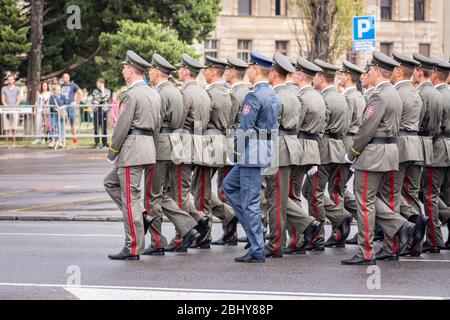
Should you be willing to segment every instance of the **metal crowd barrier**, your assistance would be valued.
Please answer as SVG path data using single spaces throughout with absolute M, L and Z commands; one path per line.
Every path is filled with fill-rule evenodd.
M 89 138 L 102 137 L 102 127 L 98 126 L 98 134 L 94 134 L 94 118 L 98 123 L 103 120 L 99 117 L 95 117 L 94 113 L 99 113 L 99 109 L 106 113 L 107 119 L 107 137 L 110 138 L 114 127 L 118 117 L 118 105 L 111 104 L 107 105 L 101 105 L 84 104 L 75 106 L 64 106 L 51 113 L 50 107 L 39 108 L 38 106 L 31 105 L 9 106 L 0 106 L 0 139 L 6 137 L 5 125 L 4 122 L 12 117 L 18 117 L 17 124 L 17 128 L 14 136 L 17 138 L 28 139 L 57 139 L 61 137 L 68 138 L 72 138 L 71 129 L 69 118 L 69 112 L 74 112 L 74 125 L 77 138 Z M 8 137 L 12 137 L 12 132 L 8 131 Z M 73 111 L 69 111 L 71 107 Z

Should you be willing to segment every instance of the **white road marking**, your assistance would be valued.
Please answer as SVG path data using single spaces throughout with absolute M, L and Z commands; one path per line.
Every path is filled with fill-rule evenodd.
M 123 237 L 123 235 L 102 234 L 61 234 L 41 233 L 0 233 L 0 236 L 55 236 L 62 237 L 60 236 L 67 237 Z
M 397 261 L 404 262 L 435 262 L 450 263 L 450 260 L 440 260 L 424 259 L 401 259 Z
M 163 299 L 223 299 L 227 300 L 254 299 L 319 299 L 392 299 L 437 300 L 450 299 L 450 297 L 430 296 L 390 295 L 350 294 L 322 293 L 292 292 L 260 291 L 226 290 L 202 289 L 174 288 L 140 287 L 110 286 L 103 286 L 85 285 L 75 286 L 59 284 L 14 283 L 0 283 L 0 286 L 19 287 L 62 288 L 82 299 Z

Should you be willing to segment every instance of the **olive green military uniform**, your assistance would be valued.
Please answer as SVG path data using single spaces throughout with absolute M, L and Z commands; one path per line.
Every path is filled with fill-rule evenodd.
M 389 174 L 398 170 L 399 156 L 395 138 L 398 134 L 402 108 L 402 102 L 399 96 L 388 80 L 377 85 L 369 101 L 363 117 L 363 122 L 353 141 L 351 148 L 350 158 L 357 157 L 355 164 L 355 169 L 354 187 L 358 210 L 358 240 L 359 248 L 356 256 L 366 260 L 374 260 L 373 241 L 375 222 L 382 227 L 388 237 L 393 238 L 407 220 L 389 208 L 389 194 L 385 194 L 386 186 L 390 186 Z
M 157 92 L 150 87 L 142 80 L 133 83 L 121 97 L 119 108 L 121 112 L 113 133 L 111 146 L 108 155 L 108 159 L 116 162 L 114 167 L 104 180 L 105 189 L 122 212 L 125 230 L 125 247 L 131 255 L 135 256 L 143 253 L 145 246 L 140 186 L 144 170 L 148 170 L 153 167 L 156 160 L 156 154 L 153 133 L 159 131 L 161 100 Z
M 317 141 L 317 137 L 320 132 L 323 132 L 326 113 L 326 106 L 324 101 L 320 94 L 314 90 L 312 86 L 306 86 L 299 89 L 298 98 L 301 104 L 299 120 L 299 131 L 298 138 L 303 152 L 300 165 L 294 168 L 292 174 L 290 191 L 289 196 L 298 206 L 302 207 L 301 196 L 304 177 L 307 171 L 314 165 L 320 165 L 320 157 L 319 146 Z M 291 242 L 289 245 L 295 249 L 301 247 L 302 237 L 302 233 L 297 230 L 296 226 L 292 224 L 288 220 L 288 229 Z
M 314 219 L 305 212 L 302 207 L 297 205 L 293 200 L 289 198 L 289 189 L 292 171 L 295 168 L 301 166 L 301 158 L 304 153 L 297 135 L 301 109 L 301 105 L 299 100 L 296 95 L 284 84 L 272 87 L 274 91 L 277 95 L 280 103 L 279 116 L 279 136 L 278 140 L 279 148 L 279 168 L 275 175 L 269 175 L 265 177 L 266 184 L 265 193 L 265 197 L 267 201 L 267 209 L 270 229 L 269 240 L 266 246 L 266 251 L 271 253 L 275 256 L 282 256 L 286 241 L 286 227 L 287 221 L 294 227 L 298 233 L 302 234 Z M 285 63 L 292 67 L 292 72 L 296 71 L 287 59 Z M 277 54 L 274 58 L 276 62 L 281 59 Z
M 144 202 L 144 207 L 151 217 L 152 221 L 149 231 L 152 237 L 152 248 L 159 249 L 164 247 L 168 244 L 166 239 L 161 232 L 161 226 L 164 213 L 175 226 L 178 232 L 183 236 L 189 231 L 197 225 L 196 221 L 185 211 L 181 209 L 183 203 L 177 203 L 167 192 L 171 184 L 176 185 L 177 181 L 170 182 L 171 179 L 175 181 L 175 175 L 170 175 L 171 170 L 176 170 L 176 166 L 172 162 L 172 148 L 169 137 L 176 129 L 180 128 L 183 115 L 183 99 L 180 92 L 168 81 L 164 81 L 156 87 L 162 101 L 161 115 L 162 123 L 161 131 L 156 139 L 156 166 L 146 170 L 146 178 L 145 182 L 146 196 Z M 156 61 L 151 63 L 156 66 Z

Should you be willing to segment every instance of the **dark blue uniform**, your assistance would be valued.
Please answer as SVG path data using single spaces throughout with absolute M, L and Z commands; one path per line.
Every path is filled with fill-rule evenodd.
M 240 118 L 240 125 L 237 133 L 238 151 L 242 149 L 237 165 L 232 169 L 223 181 L 223 189 L 234 211 L 245 231 L 250 244 L 249 254 L 256 259 L 265 261 L 265 250 L 260 211 L 260 205 L 261 175 L 263 168 L 272 166 L 275 162 L 274 158 L 276 149 L 273 145 L 274 137 L 270 138 L 272 133 L 276 134 L 279 102 L 277 97 L 267 82 L 260 82 L 255 84 L 253 91 L 249 92 L 245 98 Z

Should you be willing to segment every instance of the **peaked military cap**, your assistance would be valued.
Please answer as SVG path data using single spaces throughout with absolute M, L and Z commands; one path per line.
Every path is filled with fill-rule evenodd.
M 414 60 L 416 60 L 419 64 L 418 68 L 419 67 L 429 71 L 433 71 L 436 64 L 433 60 L 425 56 L 418 53 L 414 53 L 413 56 Z
M 437 57 L 432 56 L 431 58 L 435 63 L 435 70 L 442 73 L 449 73 L 450 71 L 450 63 L 444 60 Z
M 402 66 L 413 69 L 419 66 L 419 63 L 413 59 L 411 57 L 394 52 L 392 54 L 395 61 L 396 61 Z
M 322 68 L 323 71 L 321 72 L 331 75 L 336 75 L 336 72 L 339 71 L 339 68 L 333 65 L 319 59 L 314 60 L 314 63 L 321 68 Z
M 398 62 L 384 54 L 378 51 L 374 51 L 372 59 L 368 62 L 367 66 L 378 66 L 378 67 L 388 71 L 392 71 L 397 67 L 401 65 Z
M 182 67 L 186 68 L 193 72 L 199 73 L 201 69 L 204 69 L 205 67 L 203 64 L 191 57 L 187 54 L 183 53 L 179 64 L 177 64 L 177 67 L 181 68 Z
M 132 50 L 128 50 L 124 61 L 122 61 L 122 64 L 129 64 L 138 69 L 139 70 L 144 71 L 151 66 L 149 63 Z
M 306 58 L 300 56 L 297 60 L 296 69 L 297 70 L 302 72 L 311 76 L 315 76 L 315 74 L 319 72 L 323 72 L 323 69 L 320 67 L 307 60 Z
M 288 57 L 279 52 L 276 52 L 273 59 L 274 61 L 273 66 L 277 72 L 281 74 L 282 75 L 286 75 L 290 73 L 294 73 L 295 69 L 292 65 Z
M 249 64 L 252 65 L 257 65 L 261 67 L 266 69 L 270 69 L 271 68 L 273 64 L 273 60 L 265 56 L 259 52 L 255 51 L 254 51 L 250 53 L 251 58 Z
M 248 68 L 248 64 L 242 60 L 234 57 L 230 55 L 228 56 L 227 57 L 227 61 L 228 63 L 227 68 L 242 70 L 246 70 Z
M 213 68 L 224 69 L 227 67 L 228 63 L 226 60 L 212 57 L 207 55 L 206 57 L 205 55 L 205 64 L 206 68 Z
M 156 53 L 152 56 L 151 66 L 152 68 L 156 68 L 165 74 L 170 75 L 171 72 L 177 69 L 160 55 Z
M 344 59 L 342 68 L 339 70 L 342 72 L 354 74 L 354 75 L 359 76 L 365 72 L 366 71 L 356 65 L 345 60 Z

